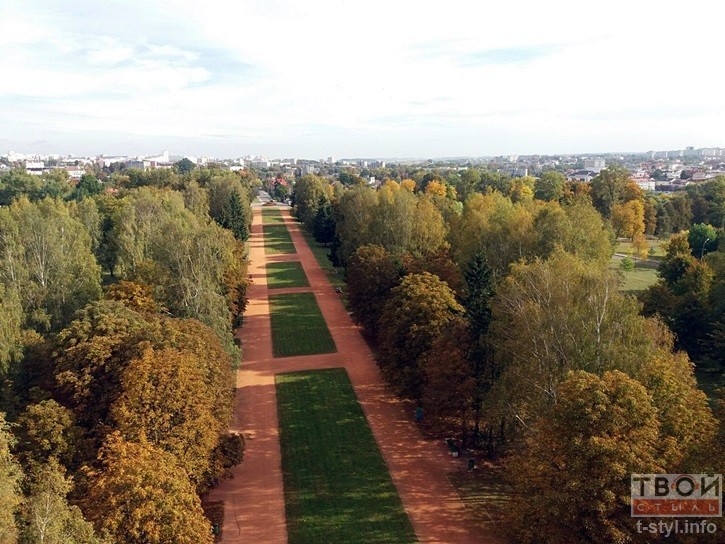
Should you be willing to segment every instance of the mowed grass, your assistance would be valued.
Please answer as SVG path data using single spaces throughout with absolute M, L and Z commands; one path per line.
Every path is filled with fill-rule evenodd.
M 614 255 L 609 266 L 622 272 L 624 280 L 620 286 L 620 291 L 624 293 L 633 294 L 643 291 L 656 283 L 659 278 L 657 275 L 657 265 L 651 262 L 636 260 L 634 269 L 630 271 L 622 271 L 620 267 L 621 258 Z
M 273 353 L 275 357 L 330 353 L 338 351 L 336 347 L 313 293 L 286 294 L 272 295 L 269 298 L 273 348 Z
M 282 224 L 263 224 L 263 230 L 265 249 L 265 254 L 291 253 L 295 253 L 296 251 L 289 232 L 286 226 Z
M 345 544 L 416 543 L 415 535 L 351 384 L 344 369 L 323 370 L 278 374 L 275 378 L 276 382 L 288 540 L 290 544 L 327 543 Z
M 263 224 L 284 224 L 284 219 L 279 208 L 273 207 L 262 207 L 262 220 Z
M 266 267 L 268 288 L 305 287 L 309 286 L 309 282 L 300 261 L 296 262 L 279 262 L 267 263 Z

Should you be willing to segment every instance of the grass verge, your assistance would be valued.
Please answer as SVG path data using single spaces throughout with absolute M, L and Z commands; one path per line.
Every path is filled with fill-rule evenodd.
M 321 542 L 369 544 L 416 542 L 415 535 L 345 370 L 340 368 L 323 370 L 278 374 L 276 380 L 288 538 L 290 544 Z
M 304 225 L 300 224 L 300 229 L 308 245 L 312 251 L 319 265 L 326 273 L 331 284 L 335 287 L 339 287 L 344 288 L 345 284 L 344 273 L 344 268 L 340 267 L 334 267 L 328 257 L 330 248 L 323 245 L 316 241 L 313 236 L 305 229 Z
M 302 266 L 300 262 L 279 262 L 267 263 L 266 269 L 268 288 L 274 288 L 305 287 L 309 287 L 309 282 Z
M 267 224 L 263 226 L 263 230 L 265 249 L 265 254 L 294 253 L 297 252 L 286 225 L 274 225 Z
M 296 293 L 290 294 L 271 295 L 269 298 L 273 347 L 273 353 L 275 357 L 279 357 L 314 354 L 331 353 L 337 350 L 313 293 Z

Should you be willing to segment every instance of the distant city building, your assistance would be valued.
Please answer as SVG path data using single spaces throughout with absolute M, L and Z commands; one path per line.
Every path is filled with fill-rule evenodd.
M 634 182 L 644 191 L 655 191 L 656 189 L 656 182 L 653 180 L 649 180 L 639 179 Z
M 45 166 L 43 161 L 26 161 L 25 167 L 26 169 L 26 173 L 36 175 L 40 175 L 43 173 Z
M 85 172 L 85 168 L 78 166 L 66 166 L 65 169 L 68 173 L 70 178 L 74 180 L 79 181 Z
M 584 161 L 584 169 L 590 171 L 594 172 L 598 174 L 606 167 L 606 163 L 605 159 L 601 159 L 597 158 L 598 159 L 588 159 Z
M 596 173 L 590 170 L 579 170 L 572 173 L 567 176 L 568 180 L 572 181 L 576 181 L 589 182 L 596 176 Z

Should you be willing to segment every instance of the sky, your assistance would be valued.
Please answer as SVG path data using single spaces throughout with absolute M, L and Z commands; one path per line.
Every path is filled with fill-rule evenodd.
M 570 0 L 489 2 L 408 0 L 327 1 L 107 0 L 6 0 L 0 3 L 0 153 L 121 154 L 155 154 L 167 149 L 172 154 L 232 158 L 251 154 L 277 158 L 413 158 L 663 150 L 725 146 L 724 50 L 721 25 L 725 17 L 725 2 L 698 0 L 675 4 L 646 0 Z

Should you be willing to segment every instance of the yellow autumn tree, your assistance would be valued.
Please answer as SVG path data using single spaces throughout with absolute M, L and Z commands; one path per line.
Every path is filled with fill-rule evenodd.
M 534 424 L 523 446 L 513 455 L 508 468 L 515 491 L 510 511 L 510 520 L 517 542 L 544 544 L 622 544 L 633 541 L 636 529 L 629 514 L 629 474 L 662 472 L 662 468 L 655 456 L 659 431 L 657 412 L 647 391 L 641 384 L 618 371 L 606 372 L 600 377 L 584 371 L 571 372 L 560 386 L 556 404 Z
M 111 419 L 125 440 L 137 441 L 144 438 L 151 444 L 173 454 L 195 484 L 201 482 L 209 468 L 210 456 L 218 442 L 221 431 L 220 422 L 214 418 L 212 390 L 206 385 L 201 361 L 194 355 L 171 349 L 155 350 L 148 346 L 141 356 L 129 362 L 121 379 L 121 394 L 111 408 Z
M 429 182 L 426 186 L 425 190 L 425 194 L 433 196 L 438 196 L 445 197 L 447 193 L 446 185 L 444 183 L 434 180 Z
M 614 204 L 611 211 L 611 222 L 617 236 L 633 239 L 638 236 L 644 236 L 645 228 L 644 203 L 640 200 L 631 200 L 622 204 Z
M 400 187 L 407 190 L 411 192 L 414 192 L 416 188 L 416 182 L 412 179 L 408 178 L 401 180 Z
M 85 515 L 92 520 L 98 531 L 107 534 L 116 542 L 121 544 L 213 544 L 213 538 L 210 523 L 203 513 L 200 500 L 188 479 L 185 471 L 177 462 L 175 456 L 142 440 L 138 442 L 127 442 L 117 433 L 109 436 L 99 455 L 99 468 L 89 471 L 89 490 L 82 502 Z

